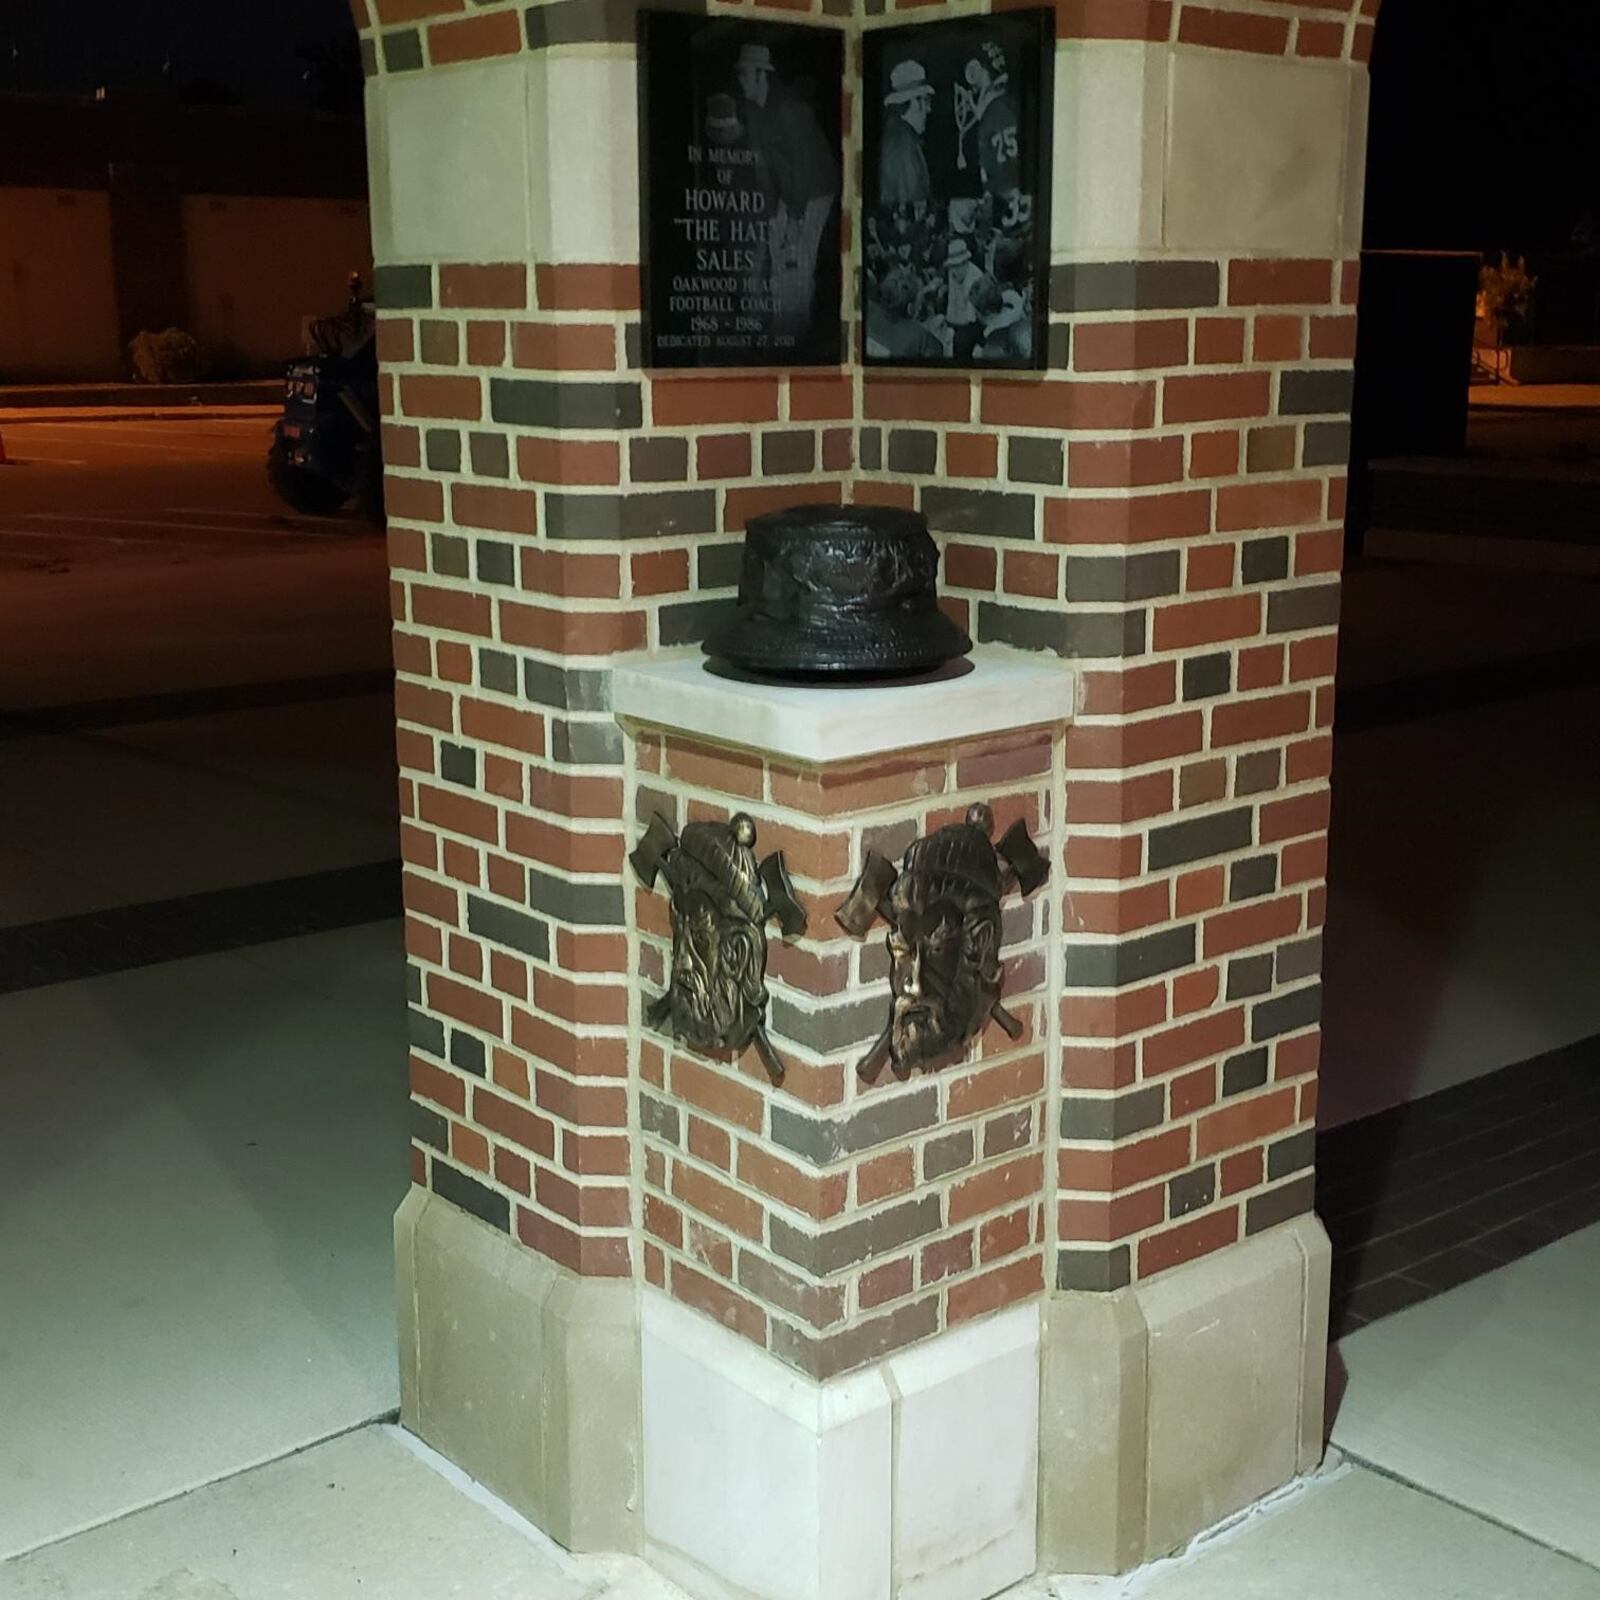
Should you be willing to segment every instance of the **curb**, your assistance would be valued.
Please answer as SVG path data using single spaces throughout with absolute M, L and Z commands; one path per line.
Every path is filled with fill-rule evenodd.
M 0 386 L 0 411 L 12 409 L 95 409 L 128 408 L 143 411 L 154 407 L 181 408 L 186 412 L 200 412 L 208 407 L 273 404 L 281 403 L 284 379 L 280 378 L 200 385 L 69 384 Z
M 73 421 L 80 424 L 134 421 L 234 420 L 272 419 L 280 415 L 282 408 L 277 405 L 239 405 L 235 406 L 188 407 L 181 409 L 154 407 L 145 409 L 68 407 L 34 407 L 11 410 L 0 406 L 0 423 L 7 427 L 23 427 Z

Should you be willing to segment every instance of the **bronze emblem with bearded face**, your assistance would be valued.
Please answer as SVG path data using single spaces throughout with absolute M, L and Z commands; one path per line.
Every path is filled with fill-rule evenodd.
M 754 820 L 741 812 L 729 822 L 692 822 L 678 836 L 658 813 L 629 859 L 637 876 L 648 888 L 664 877 L 669 890 L 673 945 L 668 988 L 645 1009 L 646 1023 L 701 1051 L 742 1050 L 753 1043 L 774 1082 L 782 1081 L 785 1069 L 763 1027 L 768 996 L 764 981 L 767 921 L 776 919 L 785 935 L 803 933 L 806 916 L 794 897 L 780 853 L 774 852 L 757 864 Z
M 1013 1038 L 1021 1037 L 1021 1024 L 1001 1005 L 1001 899 L 1013 886 L 1026 895 L 1044 881 L 1050 868 L 1019 819 L 997 845 L 991 842 L 994 818 L 986 805 L 971 806 L 964 820 L 911 843 L 898 870 L 884 858 L 870 851 L 856 888 L 835 914 L 841 925 L 856 938 L 864 938 L 879 915 L 887 922 L 892 1000 L 889 1020 L 880 1038 L 857 1068 L 864 1078 L 874 1078 L 886 1059 L 902 1078 L 916 1068 L 938 1066 L 959 1055 L 992 1017 Z

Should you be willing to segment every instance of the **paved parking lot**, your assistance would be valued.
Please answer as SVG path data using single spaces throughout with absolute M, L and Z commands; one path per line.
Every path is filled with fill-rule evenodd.
M 8 710 L 385 669 L 389 662 L 386 569 L 382 533 L 351 512 L 321 519 L 293 513 L 273 496 L 263 472 L 273 412 L 258 407 L 194 416 L 0 413 L 0 434 L 10 464 L 0 467 L 0 709 Z
M 167 562 L 289 548 L 299 543 L 371 537 L 374 531 L 349 512 L 333 519 L 300 516 L 277 502 L 266 486 L 263 468 L 271 422 L 270 413 L 195 418 L 0 420 L 0 432 L 10 464 L 0 477 L 0 572 L 63 572 L 90 565 Z

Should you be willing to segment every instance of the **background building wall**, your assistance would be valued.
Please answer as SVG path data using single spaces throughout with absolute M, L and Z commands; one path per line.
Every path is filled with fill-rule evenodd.
M 220 376 L 271 374 L 300 350 L 302 321 L 342 310 L 350 271 L 371 275 L 370 227 L 366 212 L 363 129 L 359 120 L 325 114 L 182 104 L 167 96 L 131 93 L 92 100 L 52 96 L 0 96 L 0 141 L 8 184 L 0 197 L 0 382 L 117 379 L 129 377 L 128 341 L 140 330 L 179 324 L 210 348 Z
M 301 350 L 301 321 L 308 316 L 326 316 L 344 308 L 348 274 L 358 271 L 369 286 L 372 280 L 371 237 L 366 205 L 356 200 L 278 196 L 185 195 L 182 204 L 185 276 L 189 332 L 233 365 L 268 368 Z
M 120 370 L 121 358 L 112 258 L 109 196 L 104 189 L 0 188 L 0 382 L 44 378 L 85 378 L 103 376 Z

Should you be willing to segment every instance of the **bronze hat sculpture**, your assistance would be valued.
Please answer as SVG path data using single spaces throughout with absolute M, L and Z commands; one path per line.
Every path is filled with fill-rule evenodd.
M 917 1067 L 933 1067 L 954 1058 L 992 1017 L 1014 1039 L 1021 1037 L 1022 1025 L 1001 1003 L 1001 899 L 1013 886 L 1026 896 L 1044 881 L 1050 869 L 1019 818 L 995 846 L 993 814 L 985 804 L 974 804 L 963 819 L 911 843 L 898 870 L 879 854 L 870 851 L 852 894 L 835 912 L 837 920 L 854 938 L 863 939 L 879 915 L 888 923 L 892 998 L 889 1022 L 857 1070 L 870 1081 L 887 1059 L 902 1079 Z
M 697 1049 L 741 1051 L 752 1042 L 774 1083 L 782 1081 L 785 1069 L 765 1031 L 766 922 L 776 919 L 786 936 L 803 933 L 807 919 L 792 890 L 780 852 L 773 852 L 758 864 L 755 853 L 756 827 L 749 815 L 738 813 L 728 822 L 690 822 L 678 836 L 658 813 L 629 859 L 636 876 L 649 889 L 662 877 L 669 888 L 673 946 L 668 988 L 644 1010 L 646 1023 Z
M 713 631 L 704 646 L 708 654 L 754 672 L 780 676 L 877 676 L 923 672 L 970 651 L 972 641 L 938 608 L 936 590 L 939 553 L 922 514 L 896 507 L 804 505 L 750 519 L 747 530 L 736 613 Z

